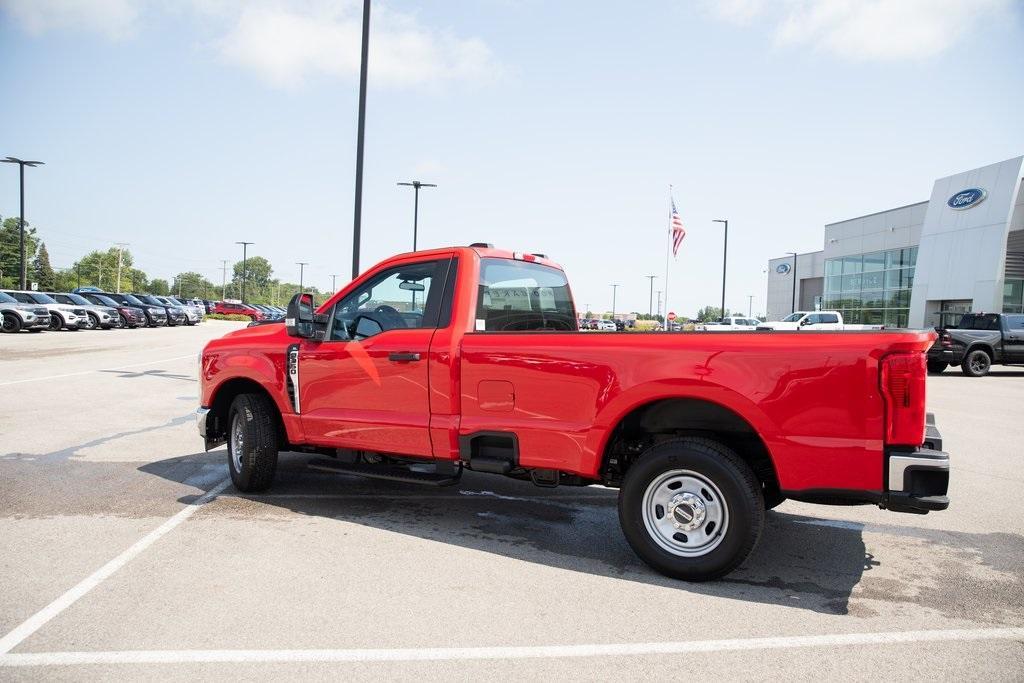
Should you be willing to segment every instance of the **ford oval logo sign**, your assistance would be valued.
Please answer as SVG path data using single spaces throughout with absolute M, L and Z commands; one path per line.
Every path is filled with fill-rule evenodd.
M 776 268 L 776 272 L 780 274 L 784 275 L 790 272 L 791 266 L 787 263 L 781 263 Z
M 986 198 L 987 194 L 986 190 L 978 188 L 969 188 L 961 191 L 955 194 L 947 200 L 947 205 L 954 210 L 962 210 L 970 208 L 982 202 Z

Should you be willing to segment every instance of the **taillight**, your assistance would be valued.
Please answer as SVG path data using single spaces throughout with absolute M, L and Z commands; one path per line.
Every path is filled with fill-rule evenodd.
M 944 332 L 941 337 L 941 341 L 940 342 L 942 347 L 948 347 L 952 346 L 952 339 L 950 334 Z
M 926 358 L 924 353 L 901 353 L 887 356 L 882 359 L 880 382 L 886 410 L 886 443 L 890 445 L 920 446 L 924 442 L 926 414 L 925 399 L 926 375 Z

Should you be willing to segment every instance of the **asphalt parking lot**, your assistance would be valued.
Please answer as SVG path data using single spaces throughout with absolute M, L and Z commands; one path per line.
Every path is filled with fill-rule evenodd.
M 1024 675 L 1024 369 L 995 368 L 989 378 L 969 379 L 953 371 L 929 379 L 929 402 L 953 459 L 952 506 L 945 512 L 913 517 L 865 507 L 834 508 L 787 502 L 771 513 L 759 547 L 741 569 L 719 583 L 685 584 L 658 576 L 632 554 L 618 527 L 615 491 L 598 488 L 542 489 L 492 476 L 468 474 L 459 487 L 437 490 L 314 472 L 301 454 L 283 455 L 276 486 L 266 495 L 240 495 L 228 485 L 224 448 L 205 454 L 194 426 L 196 356 L 205 341 L 241 325 L 212 321 L 193 328 L 0 335 L 0 680 L 110 678 L 174 680 L 218 676 L 403 679 L 480 677 L 618 679 L 714 676 L 729 679 L 912 679 L 1020 680 Z

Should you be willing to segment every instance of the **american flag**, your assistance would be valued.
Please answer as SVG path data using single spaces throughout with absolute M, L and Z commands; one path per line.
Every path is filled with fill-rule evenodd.
M 673 257 L 677 256 L 678 250 L 686 234 L 683 224 L 674 204 L 674 199 L 671 199 L 670 225 L 672 241 L 672 249 Z

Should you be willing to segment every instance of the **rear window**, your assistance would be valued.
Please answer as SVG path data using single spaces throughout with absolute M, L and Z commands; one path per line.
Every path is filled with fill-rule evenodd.
M 969 314 L 962 316 L 959 327 L 961 329 L 984 330 L 999 330 L 999 316 L 996 314 Z
M 488 258 L 481 261 L 481 280 L 479 284 L 476 323 L 477 331 L 497 332 L 546 330 L 563 331 L 577 331 L 577 320 L 568 284 L 563 272 L 557 269 L 534 263 L 504 259 L 494 259 Z

